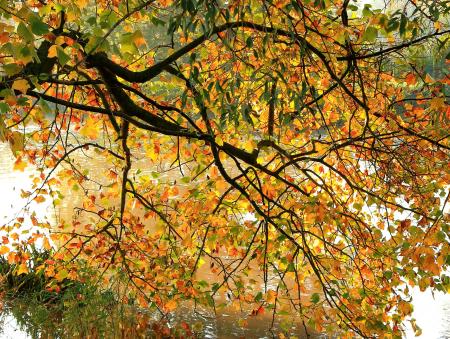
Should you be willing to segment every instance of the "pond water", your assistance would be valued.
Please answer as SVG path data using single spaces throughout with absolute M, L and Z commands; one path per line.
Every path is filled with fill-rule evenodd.
M 200 324 L 202 335 L 207 338 L 222 338 L 235 337 L 256 338 L 271 337 L 272 333 L 268 331 L 272 320 L 270 312 L 250 318 L 248 310 L 244 311 L 229 306 L 214 317 L 206 312 L 193 312 L 192 307 L 187 306 L 179 309 L 174 316 L 176 321 L 184 321 L 189 324 Z M 0 225 L 3 225 L 15 217 L 28 211 L 23 209 L 26 201 L 20 197 L 21 189 L 29 188 L 30 175 L 34 173 L 30 167 L 21 172 L 12 170 L 15 159 L 12 155 L 8 144 L 0 143 Z M 429 292 L 423 293 L 416 289 L 414 293 L 414 314 L 418 324 L 423 330 L 422 338 L 428 339 L 441 338 L 450 338 L 450 295 L 438 294 L 433 295 Z M 5 309 L 0 316 L 0 338 L 12 338 L 16 339 L 31 338 L 29 330 L 23 322 L 18 322 L 11 311 L 11 306 L 2 305 Z M 38 217 L 49 216 L 49 221 L 54 220 L 53 216 L 57 213 L 65 215 L 68 219 L 72 212 L 72 208 L 77 202 L 77 192 L 65 192 L 66 201 L 59 210 L 55 211 L 50 202 L 46 201 L 38 205 L 29 206 L 35 211 Z M 305 336 L 303 327 L 295 323 L 290 332 L 300 338 Z M 275 323 L 275 333 L 282 326 L 283 318 Z M 414 338 L 413 330 L 409 327 L 405 337 Z M 101 163 L 97 163 L 98 173 L 102 172 Z M 319 334 L 314 334 L 312 338 L 326 337 Z M 245 321 L 244 328 L 238 325 Z M 92 168 L 92 162 L 88 165 Z

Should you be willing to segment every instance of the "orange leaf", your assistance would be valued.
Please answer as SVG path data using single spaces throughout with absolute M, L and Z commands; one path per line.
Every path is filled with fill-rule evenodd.
M 45 197 L 41 195 L 37 196 L 34 198 L 34 201 L 38 202 L 36 203 L 41 203 L 45 201 Z
M 44 249 L 49 250 L 51 249 L 51 245 L 48 239 L 49 238 L 44 238 L 43 243 L 43 245 Z
M 408 73 L 408 74 L 405 79 L 407 84 L 410 85 L 414 85 L 416 82 L 416 78 L 414 74 L 412 73 Z
M 173 299 L 171 300 L 164 305 L 164 309 L 168 312 L 170 312 L 176 309 L 178 305 L 178 303 L 174 300 Z

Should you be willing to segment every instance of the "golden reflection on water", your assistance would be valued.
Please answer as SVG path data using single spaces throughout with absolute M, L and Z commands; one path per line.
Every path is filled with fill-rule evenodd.
M 37 173 L 30 165 L 22 172 L 13 170 L 14 160 L 8 144 L 0 143 L 0 185 L 2 193 L 0 197 L 0 225 L 7 224 L 13 224 L 16 217 L 25 217 L 25 222 L 20 229 L 12 232 L 26 232 L 20 238 L 27 238 L 31 232 L 47 232 L 32 227 L 30 222 L 26 217 L 28 213 L 36 213 L 36 218 L 45 219 L 53 226 L 62 220 L 69 223 L 80 217 L 75 211 L 82 203 L 82 195 L 85 188 L 96 189 L 96 185 L 89 185 L 75 190 L 71 187 L 62 187 L 61 192 L 64 197 L 60 205 L 55 207 L 49 199 L 40 203 L 30 202 L 21 197 L 21 191 L 31 191 L 31 177 Z M 184 302 L 169 318 L 169 324 L 181 323 L 194 324 L 201 327 L 202 336 L 209 338 L 219 337 L 223 338 L 232 337 L 258 338 L 272 336 L 272 332 L 268 331 L 272 323 L 272 310 L 259 311 L 255 316 L 256 310 L 248 307 L 246 302 L 235 297 L 227 291 L 219 291 L 215 297 L 216 305 L 224 306 L 216 308 L 216 313 L 211 309 L 196 306 L 191 302 Z M 88 178 L 108 186 L 108 180 L 105 175 L 106 162 L 103 158 L 87 152 L 82 156 L 73 156 L 72 161 L 80 165 L 80 168 L 89 168 Z M 305 334 L 303 326 L 295 315 L 291 314 L 275 318 L 273 334 L 278 334 L 281 326 L 290 328 L 289 332 L 301 337 Z M 196 271 L 196 278 L 210 283 L 221 282 L 224 277 L 220 274 L 215 275 L 210 268 L 211 263 L 206 259 L 204 264 Z M 257 291 L 265 287 L 259 269 L 250 267 L 247 276 L 241 275 L 241 282 L 246 285 L 252 284 Z M 150 174 L 155 171 L 161 171 L 161 168 L 146 168 L 145 160 L 135 162 L 133 169 L 139 168 L 142 174 Z M 172 171 L 159 177 L 159 181 L 174 180 L 180 175 Z M 279 279 L 272 278 L 269 282 L 267 288 L 275 289 Z M 281 299 L 277 311 L 284 309 L 289 312 L 288 304 Z M 123 333 L 132 331 L 135 327 L 122 324 L 120 329 Z M 54 323 L 62 322 L 55 314 L 55 319 L 49 319 Z M 138 215 L 144 213 L 137 209 L 132 212 Z M 119 201 L 111 201 L 110 204 L 117 204 Z M 310 295 L 304 295 L 305 301 Z M 22 208 L 28 203 L 27 209 Z M 224 254 L 223 261 L 227 260 Z M 119 336 L 134 338 L 131 336 Z M 134 337 L 139 336 L 136 332 Z
M 229 338 L 233 337 L 256 338 L 270 337 L 280 332 L 279 328 L 291 322 L 294 324 L 290 332 L 302 338 L 305 334 L 299 318 L 293 314 L 276 318 L 274 332 L 268 332 L 272 319 L 272 312 L 267 310 L 255 316 L 250 315 L 253 310 L 246 307 L 246 303 L 241 302 L 226 291 L 222 291 L 215 296 L 216 305 L 222 304 L 227 306 L 218 309 L 215 315 L 210 309 L 200 308 L 195 308 L 192 303 L 185 303 L 169 317 L 168 325 L 183 322 L 192 325 L 200 326 L 203 338 Z M 19 230 L 10 231 L 20 233 L 20 238 L 25 239 L 33 232 L 47 233 L 47 231 L 32 226 L 30 221 L 26 217 L 31 213 L 35 213 L 38 219 L 47 219 L 52 226 L 60 219 L 70 223 L 75 216 L 74 209 L 82 203 L 82 190 L 75 191 L 70 187 L 63 187 L 61 192 L 64 197 L 62 204 L 55 209 L 50 200 L 39 203 L 32 202 L 27 205 L 27 199 L 21 197 L 21 190 L 31 190 L 31 177 L 37 173 L 30 165 L 22 172 L 13 170 L 14 158 L 7 143 L 0 143 L 0 225 L 12 225 L 16 217 L 25 217 L 25 221 Z M 422 293 L 415 291 L 415 316 L 424 330 L 422 338 L 450 338 L 450 295 L 436 295 L 438 299 L 434 299 L 431 293 Z M 106 164 L 103 158 L 94 155 L 90 157 L 80 157 L 74 156 L 73 160 L 82 166 L 90 169 L 89 174 L 90 178 L 106 184 L 105 171 Z M 127 323 L 119 320 L 120 328 L 112 337 L 129 338 L 145 337 L 148 333 L 146 325 L 142 324 L 138 326 L 132 322 Z M 244 285 L 253 284 L 256 289 L 263 289 L 264 284 L 257 268 L 250 267 L 249 275 L 242 278 Z M 211 273 L 210 264 L 207 260 L 197 273 L 197 278 L 212 283 L 224 278 Z M 135 163 L 134 168 L 139 167 L 142 172 L 150 175 L 154 171 L 161 171 L 161 168 L 147 168 L 144 159 Z M 171 172 L 161 176 L 158 180 L 176 179 L 178 173 Z M 301 300 L 308 300 L 314 288 L 312 283 L 305 287 L 309 293 L 303 295 Z M 139 321 L 149 322 L 156 319 L 154 315 L 147 316 L 137 315 Z M 276 288 L 277 278 L 269 282 L 268 288 Z M 15 320 L 7 315 L 7 320 L 14 325 L 4 327 L 14 329 Z M 19 331 L 8 335 L 15 339 L 20 332 L 20 339 L 24 333 Z M 59 321 L 55 315 L 55 319 L 50 319 L 58 326 Z M 412 338 L 412 332 L 408 331 L 405 336 Z M 0 236 L 9 235 L 4 231 L 0 231 Z M 0 333 L 4 338 L 8 333 Z M 317 333 L 311 337 L 320 337 Z M 141 335 L 138 328 L 142 328 Z

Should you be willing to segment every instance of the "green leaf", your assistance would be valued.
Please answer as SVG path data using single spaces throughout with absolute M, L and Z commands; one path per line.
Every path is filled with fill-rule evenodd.
M 311 298 L 311 302 L 314 302 L 312 303 L 317 304 L 320 300 L 320 295 L 317 293 L 313 293 L 315 294 L 312 294 Z
M 51 113 L 52 111 L 51 107 L 49 105 L 44 99 L 40 98 L 38 101 L 38 104 L 44 113 Z
M 181 182 L 186 184 L 189 183 L 190 183 L 191 179 L 190 177 L 184 176 L 186 177 L 182 177 L 180 180 Z
M 368 26 L 362 38 L 364 42 L 365 41 L 372 42 L 376 39 L 378 34 L 378 30 L 374 27 L 372 26 Z
M 206 297 L 208 304 L 210 307 L 214 307 L 214 300 L 210 294 L 207 294 Z
M 2 66 L 6 74 L 10 76 L 18 74 L 22 69 L 20 66 L 14 63 L 9 63 L 11 64 L 6 64 Z
M 43 35 L 49 32 L 48 25 L 41 21 L 40 18 L 34 17 L 30 18 L 31 30 L 34 34 L 39 35 Z
M 199 281 L 198 280 L 198 285 L 203 288 L 205 288 L 209 286 L 209 283 L 207 281 L 203 280 Z
M 218 283 L 214 283 L 212 286 L 212 291 L 215 292 L 220 288 L 220 285 Z
M 294 263 L 290 262 L 287 267 L 287 271 L 290 272 L 295 272 L 295 267 Z
M 246 43 L 247 47 L 251 48 L 252 46 L 253 48 L 253 41 L 252 37 L 248 37 L 246 40 Z
M 405 15 L 404 17 L 403 13 L 401 16 L 399 30 L 400 35 L 403 36 L 406 32 L 406 28 L 408 20 L 407 19 Z
M 34 36 L 26 25 L 22 22 L 21 21 L 18 25 L 17 30 L 17 34 L 22 37 L 25 41 L 30 42 L 31 42 L 34 40 Z
M 4 113 L 3 114 L 7 113 L 11 109 L 9 105 L 8 104 L 4 102 L 0 102 L 0 113 Z
M 262 300 L 263 296 L 262 292 L 259 292 L 255 297 L 254 299 L 256 303 L 257 302 L 258 302 Z
M 371 9 L 371 4 L 365 4 L 362 12 L 364 18 L 365 17 L 369 17 L 373 15 L 373 13 Z
M 57 48 L 57 57 L 59 62 L 61 66 L 65 65 L 70 59 L 70 58 L 59 45 Z
M 399 23 L 397 18 L 391 18 L 388 23 L 386 29 L 386 30 L 388 33 L 393 31 L 397 29 L 399 27 Z

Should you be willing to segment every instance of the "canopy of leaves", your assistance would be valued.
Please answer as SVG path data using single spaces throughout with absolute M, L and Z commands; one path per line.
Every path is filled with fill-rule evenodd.
M 227 290 L 243 304 L 253 305 L 259 314 L 262 306 L 276 313 L 287 307 L 311 328 L 373 336 L 384 334 L 401 335 L 402 323 L 412 313 L 408 285 L 444 291 L 450 289 L 448 232 L 449 138 L 448 73 L 448 3 L 444 1 L 383 1 L 381 9 L 353 0 L 274 0 L 264 1 L 146 0 L 25 0 L 20 2 L 0 0 L 0 140 L 10 142 L 19 170 L 32 163 L 41 173 L 34 180 L 34 190 L 22 194 L 37 203 L 47 199 L 61 205 L 64 186 L 78 191 L 83 201 L 77 201 L 73 220 L 60 220 L 49 229 L 57 251 L 41 268 L 58 280 L 77 278 L 80 262 L 97 270 L 106 283 L 120 274 L 129 280 L 129 296 L 166 314 L 187 298 L 214 307 L 215 296 Z M 219 280 L 211 284 L 201 280 L 197 270 L 206 263 Z M 20 263 L 27 257 L 10 252 L 7 260 Z M 101 161 L 103 173 L 90 172 L 93 162 Z M 43 224 L 31 215 L 34 225 Z M 318 293 L 308 294 L 311 285 Z M 48 238 L 42 245 L 52 247 Z M 10 251 L 5 243 L 2 254 Z

